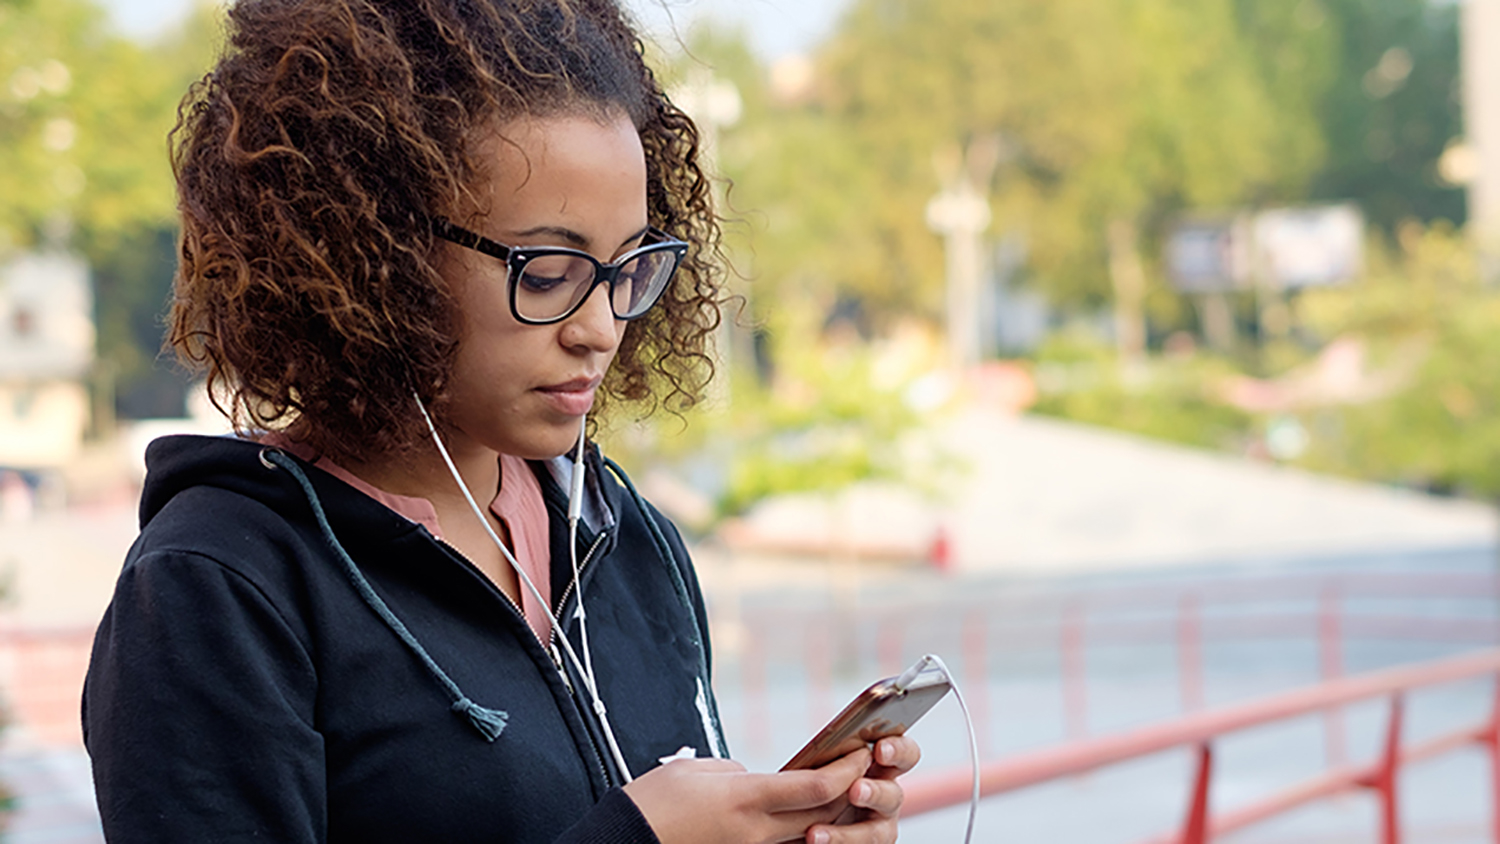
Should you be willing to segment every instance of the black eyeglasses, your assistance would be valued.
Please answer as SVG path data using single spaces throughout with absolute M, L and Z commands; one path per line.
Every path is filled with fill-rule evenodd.
M 616 319 L 631 320 L 644 315 L 662 296 L 689 246 L 654 228 L 648 229 L 648 242 L 606 265 L 584 251 L 562 247 L 509 247 L 440 218 L 432 220 L 433 232 L 437 237 L 504 261 L 508 270 L 507 284 L 510 308 L 517 321 L 540 326 L 559 322 L 575 314 L 599 284 L 608 284 L 611 309 Z

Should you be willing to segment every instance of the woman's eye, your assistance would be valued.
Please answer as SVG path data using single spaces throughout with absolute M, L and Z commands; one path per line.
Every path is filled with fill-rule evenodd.
M 532 292 L 548 292 L 567 282 L 566 275 L 547 275 L 530 272 L 522 273 L 520 283 L 525 289 Z

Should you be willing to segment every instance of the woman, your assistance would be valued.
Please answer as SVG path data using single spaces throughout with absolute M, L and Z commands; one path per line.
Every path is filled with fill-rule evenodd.
M 150 447 L 141 529 L 99 630 L 84 694 L 84 728 L 109 841 L 892 842 L 901 793 L 893 778 L 916 764 L 916 744 L 892 738 L 814 771 L 751 775 L 725 756 L 711 688 L 703 601 L 678 533 L 585 441 L 586 417 L 600 399 L 682 405 L 701 384 L 704 340 L 718 320 L 711 260 L 718 236 L 692 123 L 664 98 L 623 15 L 611 0 L 243 0 L 231 10 L 227 53 L 187 100 L 173 146 L 184 230 L 170 341 L 183 358 L 202 367 L 242 433 L 236 438 L 167 437 Z M 853 803 L 855 823 L 833 823 Z

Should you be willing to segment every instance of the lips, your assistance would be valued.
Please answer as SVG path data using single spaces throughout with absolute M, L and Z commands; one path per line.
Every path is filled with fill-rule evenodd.
M 567 415 L 578 416 L 586 414 L 592 407 L 596 389 L 602 380 L 602 376 L 576 378 L 568 381 L 536 388 L 535 391 L 556 408 Z

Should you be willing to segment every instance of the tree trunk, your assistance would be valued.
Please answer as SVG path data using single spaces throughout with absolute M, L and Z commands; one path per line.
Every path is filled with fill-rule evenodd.
M 1117 349 L 1121 364 L 1127 367 L 1137 365 L 1144 357 L 1146 342 L 1144 303 L 1146 288 L 1145 273 L 1137 247 L 1138 234 L 1134 222 L 1124 219 L 1116 219 L 1109 224 L 1107 236 L 1110 272 L 1114 295 L 1114 321 Z
M 1227 294 L 1219 292 L 1201 294 L 1197 301 L 1200 324 L 1204 337 L 1210 348 L 1223 353 L 1231 352 L 1234 347 L 1236 333 L 1233 314 Z

